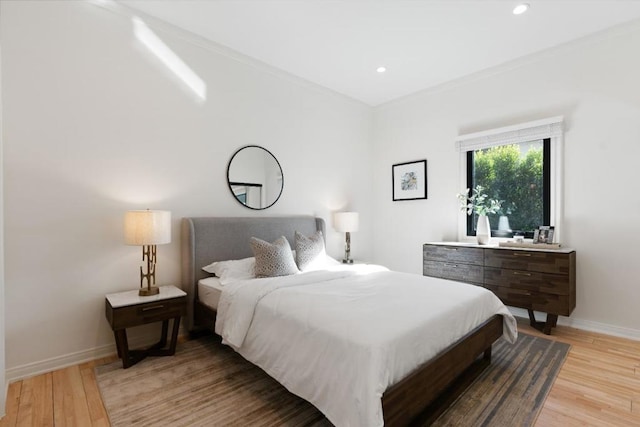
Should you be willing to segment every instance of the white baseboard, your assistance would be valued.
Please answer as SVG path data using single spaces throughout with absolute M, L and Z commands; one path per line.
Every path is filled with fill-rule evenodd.
M 31 363 L 26 364 L 11 368 L 6 370 L 6 378 L 8 383 L 60 369 L 115 354 L 116 352 L 115 344 L 111 344 L 103 346 L 96 347 L 86 350 Z
M 561 316 L 559 315 L 557 324 L 583 330 L 593 332 L 635 340 L 640 340 L 640 330 L 622 327 L 586 320 Z M 508 307 L 510 311 L 514 316 L 528 318 L 528 314 L 527 310 L 513 307 Z M 544 314 L 536 312 L 536 316 L 541 320 L 544 318 Z
M 105 345 L 48 359 L 42 361 L 34 362 L 11 368 L 5 371 L 7 388 L 9 383 L 71 366 L 116 354 L 116 347 L 114 342 L 113 344 Z M 146 337 L 133 337 L 129 339 L 129 348 L 136 348 L 148 346 L 157 342 L 157 337 Z M 179 336 L 186 332 L 181 328 L 179 331 Z

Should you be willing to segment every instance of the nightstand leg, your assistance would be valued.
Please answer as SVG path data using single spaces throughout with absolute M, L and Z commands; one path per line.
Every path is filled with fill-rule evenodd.
M 158 346 L 159 348 L 163 348 L 165 347 L 167 342 L 168 324 L 169 320 L 168 319 L 162 321 L 162 329 L 160 341 L 159 340 Z
M 123 367 L 125 369 L 131 366 L 131 361 L 129 356 L 128 343 L 126 329 L 115 330 L 114 333 L 116 339 L 116 343 L 118 351 L 118 356 L 122 359 Z
M 178 331 L 181 317 L 179 316 L 173 319 L 173 324 L 171 340 L 169 352 L 170 355 L 174 355 L 175 353 L 177 342 Z
M 122 357 L 121 344 L 119 337 L 118 331 L 113 331 L 116 343 L 117 354 L 118 358 L 120 358 Z

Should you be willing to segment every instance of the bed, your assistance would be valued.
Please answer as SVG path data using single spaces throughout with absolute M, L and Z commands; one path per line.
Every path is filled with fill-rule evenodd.
M 314 404 L 336 425 L 407 425 L 414 422 L 428 423 L 436 418 L 491 361 L 491 344 L 505 333 L 509 340 L 515 339 L 515 321 L 502 304 L 490 292 L 467 285 L 419 276 L 381 270 L 363 278 L 351 272 L 317 272 L 280 281 L 263 279 L 266 286 L 285 286 L 287 290 L 279 289 L 267 298 L 256 298 L 260 304 L 246 310 L 256 318 L 249 317 L 241 340 L 236 342 L 227 335 L 229 345 L 251 362 L 260 367 L 294 393 Z M 455 308 L 460 311 L 451 324 L 434 323 L 428 339 L 439 345 L 434 354 L 421 361 L 422 347 L 416 345 L 415 334 L 409 344 L 400 341 L 392 346 L 381 340 L 381 357 L 376 353 L 358 355 L 359 343 L 352 343 L 342 337 L 326 337 L 325 325 L 318 322 L 330 323 L 322 310 L 294 309 L 299 317 L 271 313 L 293 299 L 287 292 L 297 294 L 311 292 L 311 301 L 336 306 L 334 293 L 347 292 L 351 283 L 366 280 L 373 298 L 383 298 L 386 291 L 392 298 L 394 290 L 387 285 L 391 279 L 402 282 L 403 289 L 413 288 L 412 292 L 425 292 L 426 286 L 417 286 L 431 280 L 429 287 L 444 292 L 445 285 L 461 295 L 462 291 L 487 300 L 494 298 L 498 301 L 490 314 L 475 312 L 463 320 L 476 304 Z M 253 255 L 248 242 L 252 236 L 271 242 L 282 236 L 292 243 L 296 231 L 309 236 L 320 230 L 325 235 L 325 224 L 322 219 L 306 216 L 245 218 L 221 217 L 185 218 L 182 222 L 182 281 L 189 300 L 186 325 L 189 330 L 214 329 L 217 313 L 216 307 L 221 298 L 214 287 L 204 288 L 201 281 L 211 277 L 201 268 L 215 261 L 244 259 Z M 345 384 L 332 382 L 331 368 L 343 364 L 331 362 L 332 352 L 351 356 L 357 366 L 372 358 L 375 363 L 375 373 L 386 381 L 383 390 L 368 390 L 373 386 L 363 385 L 366 398 L 356 397 L 352 404 L 345 402 L 369 376 L 347 378 L 348 372 L 337 372 L 334 376 L 344 375 Z M 297 369 L 290 355 L 297 342 L 306 340 L 309 324 L 313 325 L 314 340 L 324 344 L 316 350 L 307 350 L 305 363 Z M 392 333 L 396 322 L 384 321 L 387 310 L 383 309 L 371 325 L 372 334 L 363 325 L 348 323 L 373 340 Z M 440 338 L 448 328 L 456 331 L 456 339 Z M 431 316 L 432 308 L 415 311 L 419 318 Z M 322 283 L 327 295 L 319 294 L 314 279 Z M 412 364 L 395 361 L 399 356 L 409 355 Z M 295 337 L 293 341 L 276 342 L 284 329 L 287 335 L 283 340 Z M 229 316 L 229 304 L 225 302 L 219 313 Z M 313 358 L 314 351 L 323 353 L 323 358 Z M 243 290 L 243 281 L 239 281 L 234 289 Z M 334 311 L 331 316 L 341 316 L 342 312 Z M 372 384 L 379 388 L 381 380 Z M 238 324 L 237 319 L 226 323 Z M 299 326 L 301 315 L 305 321 Z

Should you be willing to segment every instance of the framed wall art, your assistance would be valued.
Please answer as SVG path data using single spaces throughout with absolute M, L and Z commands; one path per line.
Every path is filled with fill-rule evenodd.
M 419 160 L 410 162 L 395 164 L 392 167 L 392 201 L 427 199 L 427 160 Z

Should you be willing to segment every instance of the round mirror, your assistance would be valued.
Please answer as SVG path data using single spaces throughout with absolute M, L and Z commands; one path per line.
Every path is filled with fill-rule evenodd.
M 240 203 L 249 208 L 258 210 L 270 207 L 279 199 L 283 189 L 283 174 L 279 162 L 269 151 L 262 147 L 253 145 L 240 148 L 230 159 L 227 170 L 227 179 L 229 187 L 235 199 Z

